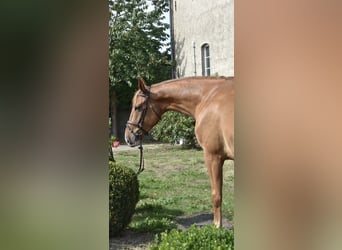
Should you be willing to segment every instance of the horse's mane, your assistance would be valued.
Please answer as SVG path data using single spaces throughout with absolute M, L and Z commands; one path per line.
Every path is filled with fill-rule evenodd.
M 161 84 L 166 84 L 182 80 L 192 80 L 201 79 L 216 80 L 220 80 L 224 79 L 229 80 L 233 80 L 234 78 L 234 76 L 228 76 L 230 77 L 224 76 L 217 76 L 219 77 L 211 76 L 189 76 L 191 77 L 186 77 L 174 79 L 163 81 L 159 83 L 157 83 L 158 85 Z

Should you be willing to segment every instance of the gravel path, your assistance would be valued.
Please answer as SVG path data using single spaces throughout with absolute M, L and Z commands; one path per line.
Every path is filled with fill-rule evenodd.
M 131 147 L 125 144 L 121 144 L 116 148 L 112 148 L 113 150 L 114 155 L 116 153 L 114 152 L 129 151 L 133 151 L 131 150 L 139 151 L 138 147 Z M 143 144 L 143 148 L 146 149 L 152 149 L 157 148 L 161 146 L 163 146 L 163 144 Z
M 148 244 L 154 241 L 154 234 L 150 233 L 140 233 L 128 230 L 127 230 L 123 232 L 122 236 L 111 238 L 109 243 L 110 249 L 111 250 L 147 250 L 148 248 Z

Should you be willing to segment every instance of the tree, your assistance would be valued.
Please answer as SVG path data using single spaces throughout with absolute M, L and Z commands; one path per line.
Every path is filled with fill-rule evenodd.
M 109 82 L 110 114 L 112 121 L 112 134 L 117 135 L 117 131 L 115 131 L 116 117 L 116 112 L 117 108 L 126 109 L 130 106 L 130 101 L 136 89 L 136 84 L 137 78 L 142 77 L 150 84 L 171 78 L 171 65 L 169 48 L 162 52 L 162 48 L 169 47 L 167 40 L 169 36 L 166 32 L 169 25 L 163 22 L 164 17 L 164 13 L 168 12 L 168 0 L 109 0 L 110 16 L 109 27 Z

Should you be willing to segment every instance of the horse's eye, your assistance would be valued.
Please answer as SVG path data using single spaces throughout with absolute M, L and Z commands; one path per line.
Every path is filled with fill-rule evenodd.
M 142 107 L 143 106 L 135 106 L 135 111 L 138 111 L 136 110 L 141 111 Z

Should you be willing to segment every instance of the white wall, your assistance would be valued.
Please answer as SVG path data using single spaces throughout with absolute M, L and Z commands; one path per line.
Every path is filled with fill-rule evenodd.
M 175 57 L 177 62 L 176 75 L 182 77 L 195 75 L 195 67 L 193 41 L 195 43 L 196 65 L 197 76 L 202 76 L 201 45 L 208 43 L 210 48 L 211 75 L 234 76 L 234 70 L 234 4 L 233 0 L 173 0 L 174 20 L 175 48 Z

